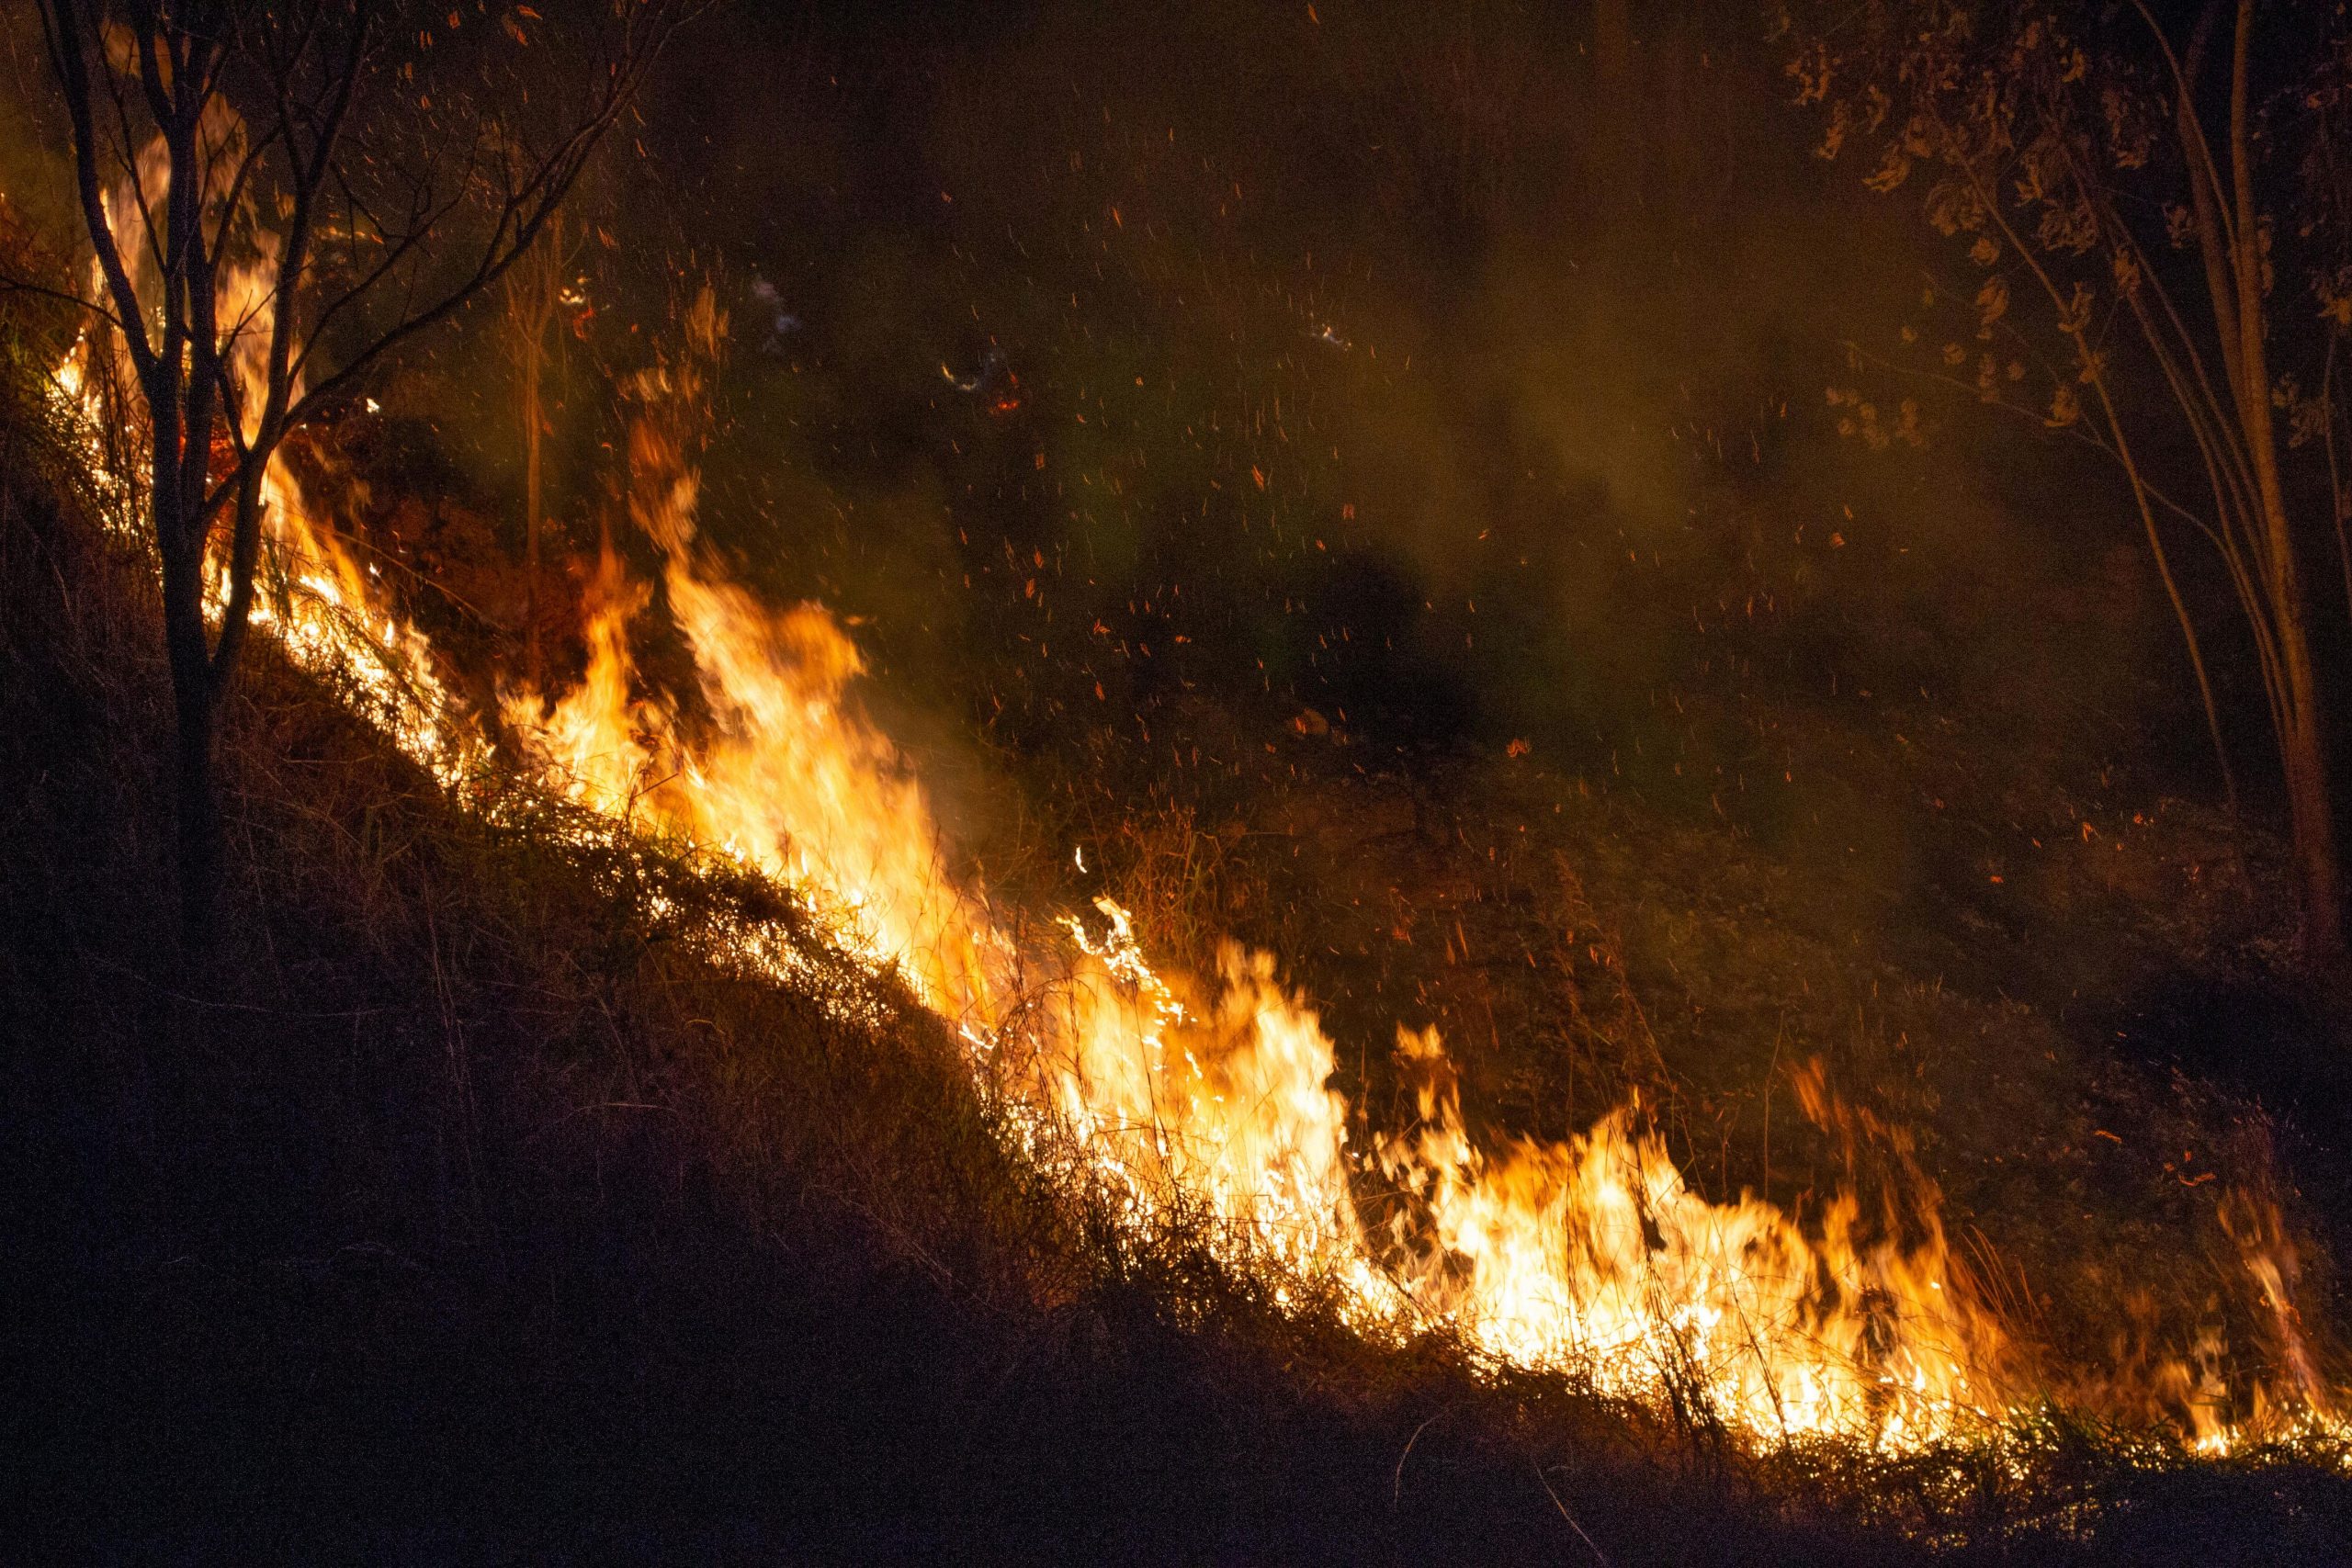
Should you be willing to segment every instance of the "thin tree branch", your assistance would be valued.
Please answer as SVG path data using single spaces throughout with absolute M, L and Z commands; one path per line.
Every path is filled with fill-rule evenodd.
M 44 37 L 68 111 L 74 143 L 77 193 L 100 269 L 115 301 L 115 318 L 141 379 L 153 373 L 158 354 L 148 339 L 135 290 L 116 245 L 100 184 L 97 137 L 90 112 L 91 92 L 75 0 L 45 0 L 40 8 Z

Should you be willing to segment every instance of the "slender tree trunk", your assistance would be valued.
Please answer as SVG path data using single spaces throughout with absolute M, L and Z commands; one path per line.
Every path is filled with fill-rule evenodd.
M 2304 940 L 2309 955 L 2315 963 L 2328 966 L 2344 959 L 2346 950 L 2342 922 L 2340 874 L 2324 758 L 2324 737 L 2315 709 L 2300 711 L 2289 734 L 2282 739 L 2304 915 Z M 2290 684 L 2303 692 L 2301 702 L 2313 702 L 2310 661 L 2300 626 L 2290 642 L 2292 651 L 2289 666 Z
M 214 707 L 200 693 L 192 700 L 175 691 L 175 799 L 181 924 L 185 944 L 195 953 L 210 946 L 214 926 L 214 907 L 220 880 L 220 829 L 213 780 Z
M 2278 648 L 2283 698 L 2279 739 L 2300 875 L 2304 940 L 2309 958 L 2331 965 L 2345 956 L 2340 884 L 2316 671 L 2310 649 L 2309 611 L 2281 480 L 2267 361 L 2267 309 L 2263 294 L 2263 261 L 2250 159 L 2248 69 L 2254 15 L 2253 0 L 2239 0 L 2233 44 L 2230 151 L 2236 209 L 2235 276 L 2240 380 L 2235 396 L 2253 468 L 2267 560 L 2266 575 Z
M 212 770 L 216 702 L 203 610 L 203 558 L 200 541 L 190 542 L 165 486 L 158 486 L 158 532 L 162 543 L 164 641 L 174 708 L 174 797 L 177 886 L 183 940 L 192 952 L 209 945 L 214 903 L 219 880 L 220 830 Z
M 526 604 L 527 677 L 534 692 L 543 690 L 539 604 L 542 513 L 541 456 L 543 417 L 541 393 L 544 328 L 533 332 L 525 351 L 524 393 L 526 509 Z
M 2346 611 L 2352 611 L 2352 533 L 2347 533 L 2347 524 L 2352 524 L 2352 493 L 2345 488 L 2338 451 L 2337 421 L 2334 391 L 2334 374 L 2342 332 L 2331 327 L 2329 345 L 2324 366 L 2320 399 L 2322 446 L 2326 461 L 2331 513 Z
M 2239 807 L 2234 777 L 2219 717 L 2217 704 L 2194 621 L 2171 567 L 2146 485 L 2119 415 L 2104 373 L 2093 376 L 2092 384 L 2107 423 L 2114 450 L 2130 484 L 2154 563 L 2182 636 L 2217 761 L 2229 814 L 2235 818 Z M 2086 363 L 2092 363 L 2089 345 L 2077 334 L 2076 346 Z
M 2282 510 L 2266 505 L 2266 523 L 2274 558 L 2271 578 L 2285 705 L 2279 742 L 2298 865 L 2305 942 L 2310 957 L 2322 964 L 2333 964 L 2345 956 L 2340 879 L 2316 671 L 2308 636 L 2306 604 Z
M 525 607 L 527 679 L 535 691 L 544 688 L 540 617 L 542 537 L 544 526 L 543 441 L 546 426 L 544 389 L 548 331 L 555 320 L 566 254 L 560 216 L 551 220 L 535 250 L 522 260 L 506 283 L 507 324 L 521 377 L 519 409 L 524 438 L 526 504 L 526 560 Z

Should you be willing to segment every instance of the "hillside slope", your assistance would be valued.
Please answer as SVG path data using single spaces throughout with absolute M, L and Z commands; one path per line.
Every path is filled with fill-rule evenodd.
M 1008 1155 L 943 1031 L 892 987 L 837 957 L 787 896 L 639 843 L 511 785 L 492 821 L 457 810 L 424 776 L 263 646 L 233 695 L 223 743 L 232 866 L 217 951 L 182 954 L 171 926 L 159 682 L 142 564 L 35 479 L 41 454 L 22 442 L 0 514 L 0 759 L 19 786 L 0 823 L 0 1028 L 6 1028 L 6 1461 L 39 1555 L 209 1561 L 359 1559 L 1327 1561 L 1897 1562 L 1917 1553 L 1886 1522 L 1970 1532 L 1984 1558 L 2197 1561 L 2325 1561 L 2352 1508 L 2341 1483 L 2300 1471 L 2086 1470 L 2105 1530 L 2081 1541 L 2061 1528 L 2082 1478 L 2045 1494 L 1954 1487 L 1966 1458 L 1905 1472 L 1820 1453 L 1745 1457 L 1705 1430 L 1602 1404 L 1553 1380 L 1478 1378 L 1442 1346 L 1377 1352 L 1311 1314 L 1295 1318 L 1180 1243 L 1142 1249 Z M 801 953 L 805 981 L 786 989 L 745 970 L 729 942 L 750 921 Z
M 1008 1157 L 940 1030 L 888 986 L 836 959 L 781 894 L 695 868 L 517 794 L 498 828 L 455 810 L 420 773 L 263 648 L 232 700 L 223 756 L 232 862 L 218 951 L 182 956 L 171 924 L 159 686 L 139 561 L 22 480 L 5 496 L 0 750 L 19 789 L 0 825 L 0 1017 L 6 1027 L 6 1462 L 40 1554 L 197 1560 L 901 1557 L 1361 1561 L 1581 1552 L 1578 1527 L 1648 1542 L 1612 1561 L 1879 1560 L 1867 1544 L 1776 1523 L 1709 1476 L 1658 1464 L 1559 1391 L 1485 1389 L 1441 1358 L 1386 1362 L 1327 1326 L 1285 1322 L 1196 1259 L 1124 1256 Z M 816 955 L 808 984 L 790 993 L 743 973 L 714 933 L 750 915 Z M 1197 1308 L 1181 1329 L 1162 1308 L 1180 1279 Z

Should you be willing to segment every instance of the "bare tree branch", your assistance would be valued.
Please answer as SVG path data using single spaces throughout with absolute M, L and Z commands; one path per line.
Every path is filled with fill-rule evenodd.
M 533 110 L 555 125 L 544 146 L 516 133 L 508 108 L 455 75 L 481 54 L 431 49 L 437 15 L 397 0 L 38 0 L 49 62 L 71 127 L 77 197 L 107 305 L 81 303 L 113 328 L 143 403 L 145 502 L 162 564 L 165 642 L 178 721 L 184 913 L 196 931 L 210 893 L 210 726 L 244 648 L 267 528 L 266 479 L 288 434 L 322 417 L 390 355 L 452 318 L 529 249 L 571 191 L 594 148 L 625 110 L 692 0 L 620 0 L 580 14 L 594 74 L 572 112 Z M 418 136 L 408 118 L 438 96 L 449 134 Z M 212 615 L 207 591 L 216 570 L 223 588 Z M 212 548 L 225 519 L 225 559 Z

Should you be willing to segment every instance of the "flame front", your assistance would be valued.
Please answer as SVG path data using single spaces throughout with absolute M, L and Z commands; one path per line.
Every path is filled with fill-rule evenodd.
M 1661 1145 L 1620 1111 L 1579 1139 L 1486 1157 L 1467 1139 L 1451 1085 L 1423 1090 L 1420 1125 L 1361 1163 L 1350 1156 L 1347 1104 L 1331 1088 L 1334 1051 L 1317 1017 L 1277 981 L 1272 958 L 1227 944 L 1208 985 L 1158 972 L 1117 905 L 1100 900 L 1101 927 L 1066 918 L 1067 946 L 1025 952 L 981 898 L 950 875 L 924 795 L 903 756 L 859 715 L 846 690 L 862 667 L 854 648 L 821 609 L 767 610 L 727 577 L 695 538 L 692 434 L 722 325 L 707 292 L 686 320 L 686 352 L 638 378 L 630 453 L 633 520 L 663 549 L 665 599 L 692 651 L 707 720 L 690 736 L 672 707 L 636 700 L 625 625 L 642 605 L 608 554 L 600 580 L 585 678 L 550 705 L 533 691 L 510 694 L 503 716 L 566 789 L 605 812 L 633 813 L 809 892 L 869 962 L 895 966 L 923 1002 L 956 1024 L 1035 1144 L 1061 1132 L 1139 1228 L 1181 1213 L 1202 1219 L 1231 1261 L 1336 1284 L 1353 1321 L 1387 1334 L 1442 1324 L 1500 1362 L 1579 1371 L 1613 1393 L 1699 1401 L 1719 1419 L 1759 1436 L 1836 1435 L 1906 1447 L 1995 1419 L 2007 1340 L 1960 1277 L 1932 1215 L 1917 1247 L 1860 1244 L 1854 1200 L 1832 1203 L 1815 1235 L 1761 1201 L 1716 1205 L 1691 1192 Z M 1358 1190 L 1385 1180 L 1415 1213 L 1375 1244 L 1359 1215 Z M 1399 1035 L 1408 1061 L 1440 1067 L 1443 1049 L 1433 1033 Z
M 546 775 L 582 805 L 684 838 L 801 890 L 860 957 L 894 971 L 966 1041 L 975 1069 L 1034 1156 L 1074 1158 L 1139 1235 L 1182 1216 L 1236 1266 L 1332 1293 L 1357 1327 L 1387 1338 L 1441 1326 L 1498 1364 L 1577 1372 L 1604 1391 L 1700 1412 L 1758 1440 L 1821 1435 L 1894 1450 L 1996 1428 L 2012 1412 L 2017 1351 L 1951 1254 L 1929 1194 L 1885 1232 L 1915 1240 L 1867 1240 L 1859 1201 L 1841 1194 L 1810 1228 L 1767 1201 L 1704 1200 L 1627 1107 L 1571 1141 L 1483 1152 L 1467 1136 L 1450 1066 L 1435 1032 L 1398 1032 L 1401 1064 L 1419 1079 L 1419 1122 L 1357 1156 L 1320 1020 L 1278 980 L 1272 958 L 1227 943 L 1208 981 L 1158 971 L 1117 905 L 1098 900 L 1099 925 L 1068 917 L 1051 941 L 1024 941 L 952 871 L 914 770 L 850 698 L 860 654 L 822 608 L 767 609 L 734 581 L 695 536 L 696 436 L 725 323 L 707 290 L 687 318 L 684 351 L 636 379 L 629 457 L 632 519 L 663 552 L 662 596 L 693 657 L 703 710 L 692 720 L 639 689 L 627 627 L 650 599 L 607 550 L 592 599 L 584 676 L 564 693 L 506 692 L 503 726 Z M 327 529 L 314 526 L 284 465 L 273 462 L 266 482 L 268 553 L 286 588 L 255 606 L 297 661 L 354 687 L 399 745 L 456 787 L 489 755 L 481 728 L 436 679 L 431 647 Z M 259 321 L 275 267 L 268 248 L 224 285 L 223 319 Z M 2200 1451 L 2228 1451 L 2239 1434 L 2204 1420 L 2194 1432 Z M 2324 1419 L 2324 1390 L 2299 1361 L 2300 1407 Z M 58 378 L 67 397 L 85 398 L 88 348 Z M 249 333 L 236 344 L 241 373 L 252 378 L 267 345 Z M 2284 1325 L 2292 1313 L 2275 1264 L 2264 1283 Z M 137 221 L 119 200 L 119 232 Z
M 379 583 L 308 513 L 299 483 L 279 455 L 272 455 L 262 478 L 264 558 L 275 591 L 255 594 L 252 620 L 273 629 L 299 664 L 336 682 L 413 757 L 426 763 L 445 784 L 454 784 L 480 765 L 486 754 L 477 724 L 441 682 L 430 641 L 394 609 Z M 248 390 L 266 385 L 273 302 L 279 286 L 280 237 L 266 224 L 252 224 L 250 255 L 223 265 L 215 282 L 215 317 L 226 324 L 223 354 L 234 384 Z M 93 342 L 86 334 L 52 376 L 60 402 L 83 416 L 85 452 L 104 486 L 119 498 L 136 501 L 128 475 L 110 471 L 95 432 L 107 417 L 98 385 L 128 386 L 134 379 L 126 349 L 116 336 Z M 159 137 L 143 151 L 135 171 L 107 196 L 107 221 L 141 300 L 157 293 L 159 244 L 138 242 L 170 186 L 170 164 Z M 246 133 L 243 120 L 223 98 L 209 99 L 198 134 L 207 166 L 243 156 Z M 227 562 L 220 559 L 207 585 L 208 605 L 216 615 L 227 598 Z M 259 398 L 247 397 L 242 411 L 243 435 L 250 441 L 260 421 Z M 108 298 L 105 277 L 94 259 L 89 274 L 92 297 Z M 226 225 L 230 215 L 215 209 L 199 219 L 209 229 Z M 297 374 L 289 402 L 303 389 Z

